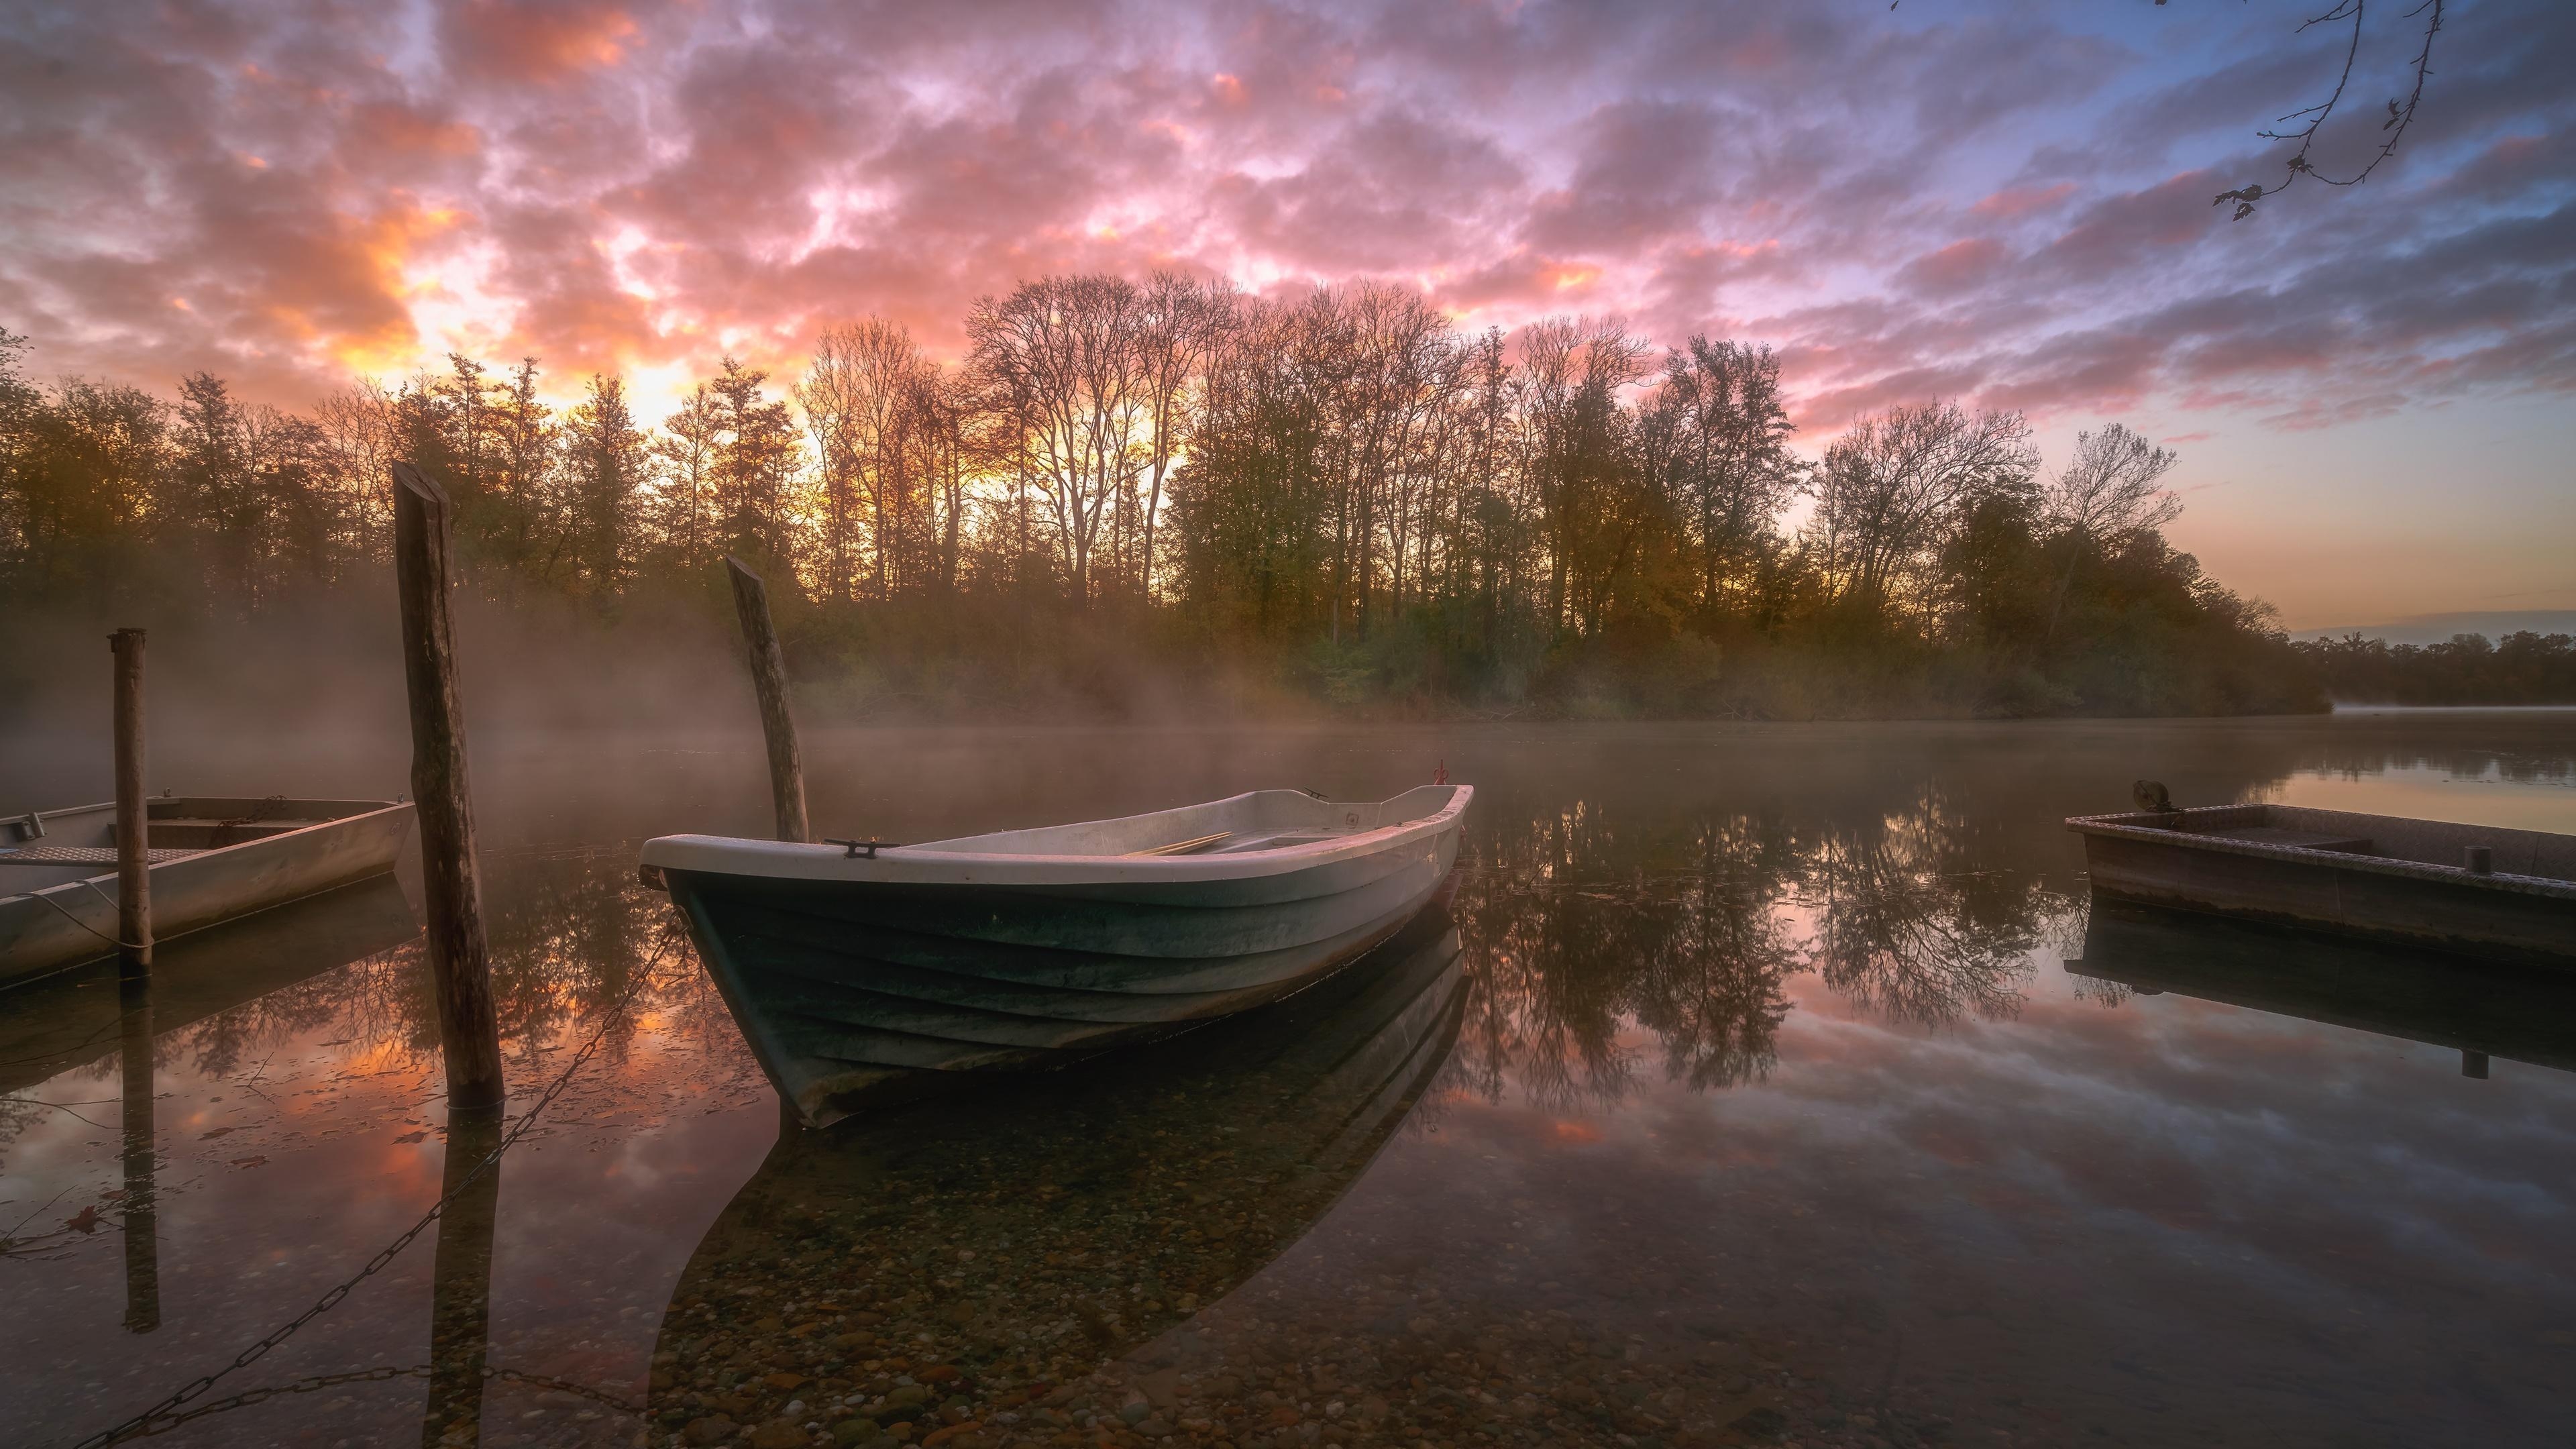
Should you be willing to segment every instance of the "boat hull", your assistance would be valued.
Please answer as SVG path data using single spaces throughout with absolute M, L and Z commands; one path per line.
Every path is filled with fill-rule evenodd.
M 2078 818 L 2067 824 L 2083 836 L 2093 891 L 2117 899 L 2291 925 L 2359 938 L 2396 942 L 2508 961 L 2576 964 L 2576 883 L 2563 876 L 2576 862 L 2576 837 L 2266 805 Z M 2494 869 L 2480 874 L 2457 864 L 2472 846 L 2487 849 Z
M 779 1093 L 813 1126 L 829 1125 L 866 1101 L 921 1092 L 958 1073 L 1048 1071 L 1120 1047 L 1167 1037 L 1300 991 L 1393 937 L 1442 891 L 1456 860 L 1454 828 L 1353 860 L 1239 880 L 1097 882 L 1035 887 L 787 879 L 665 868 L 662 876 L 685 917 L 710 972 Z
M 411 804 L 351 801 L 213 801 L 154 799 L 156 849 L 165 834 L 159 812 L 173 808 L 266 806 L 338 815 L 293 829 L 154 861 L 148 873 L 155 940 L 163 940 L 390 872 L 414 823 Z M 115 953 L 118 889 L 114 871 L 92 874 L 43 870 L 41 888 L 26 890 L 14 876 L 0 875 L 0 887 L 24 892 L 0 897 L 0 986 L 33 978 Z M 87 812 L 66 811 L 45 817 L 57 826 Z M 13 865 L 9 870 L 35 873 L 43 868 Z

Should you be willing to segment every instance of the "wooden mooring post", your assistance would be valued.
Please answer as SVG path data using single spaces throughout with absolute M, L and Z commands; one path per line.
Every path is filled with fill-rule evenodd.
M 113 736 L 120 959 L 130 968 L 148 968 L 153 954 L 150 904 L 148 806 L 145 795 L 145 752 L 143 690 L 145 630 L 124 627 L 109 636 L 114 662 Z
M 480 893 L 448 588 L 449 499 L 434 481 L 407 462 L 393 462 L 396 570 L 413 752 L 412 783 L 423 864 L 427 946 L 433 976 L 451 1114 L 498 1111 L 506 1098 Z
M 776 838 L 782 841 L 809 842 L 810 837 L 799 747 L 790 705 L 783 651 L 773 622 L 762 578 L 738 558 L 727 557 L 727 568 L 740 625 L 743 631 L 766 743 L 775 815 Z

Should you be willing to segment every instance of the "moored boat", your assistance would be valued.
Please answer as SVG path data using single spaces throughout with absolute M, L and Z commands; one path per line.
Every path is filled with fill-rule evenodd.
M 863 1099 L 909 1093 L 954 1072 L 1050 1070 L 1115 1047 L 1165 1037 L 1298 991 L 1395 935 L 1449 879 L 1470 787 L 1434 784 L 1382 802 L 1338 802 L 1278 789 L 1152 814 L 898 846 L 838 841 L 820 845 L 687 835 L 650 840 L 642 852 L 646 879 L 669 889 L 752 1049 L 784 1098 L 815 1126 L 835 1121 Z
M 2576 962 L 2576 836 L 2268 804 L 2254 804 L 2072 817 L 2065 825 L 2083 836 L 2093 891 L 2117 898 L 2285 923 L 2342 934 L 2405 942 L 2502 960 Z
M 164 795 L 146 800 L 152 925 L 158 941 L 391 871 L 412 824 L 412 806 L 404 802 Z M 109 803 L 22 815 L 0 822 L 0 985 L 115 954 L 118 910 L 114 805 Z

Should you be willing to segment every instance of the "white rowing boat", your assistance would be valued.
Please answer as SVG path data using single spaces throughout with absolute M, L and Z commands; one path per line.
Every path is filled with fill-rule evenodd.
M 1427 785 L 1383 802 L 1338 802 L 1280 789 L 1150 814 L 900 846 L 835 841 L 824 845 L 687 835 L 650 840 L 641 856 L 647 882 L 669 889 L 749 1043 L 783 1097 L 818 1127 L 845 1115 L 857 1100 L 918 1085 L 925 1074 L 1051 1069 L 1113 1047 L 1164 1037 L 1298 991 L 1388 939 L 1431 900 L 1451 874 L 1469 786 Z
M 154 936 L 162 940 L 392 871 L 413 822 L 413 807 L 404 802 L 164 795 L 147 799 L 147 856 Z M 21 816 L 0 822 L 0 986 L 116 953 L 119 913 L 113 802 Z

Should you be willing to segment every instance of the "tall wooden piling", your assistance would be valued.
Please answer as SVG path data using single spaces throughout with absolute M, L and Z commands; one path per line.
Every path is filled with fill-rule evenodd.
M 144 782 L 145 756 L 143 695 L 144 629 L 126 628 L 109 635 L 114 661 L 113 735 L 120 956 L 129 967 L 149 968 L 152 952 L 149 876 L 149 824 Z
M 727 567 L 738 616 L 744 636 L 766 742 L 775 812 L 776 839 L 803 843 L 810 840 L 800 751 L 790 706 L 784 657 L 761 578 L 738 558 L 727 558 Z
M 451 1114 L 497 1111 L 506 1099 L 483 918 L 449 601 L 448 556 L 451 508 L 444 490 L 412 465 L 393 462 L 396 571 L 413 744 L 412 784 L 423 863 L 427 947 L 433 974 Z

